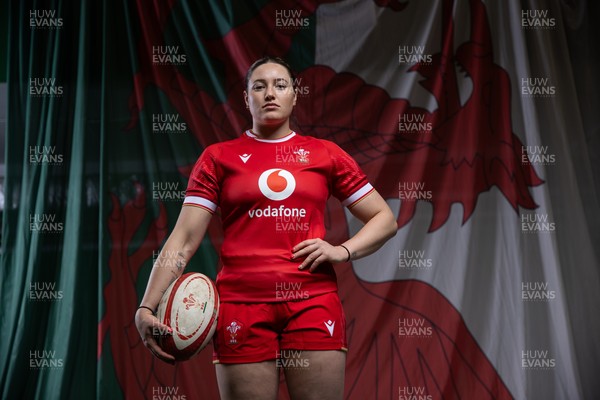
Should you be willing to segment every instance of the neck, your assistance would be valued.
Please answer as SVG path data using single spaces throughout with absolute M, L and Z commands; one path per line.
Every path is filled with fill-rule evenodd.
M 281 138 L 287 136 L 291 131 L 289 126 L 289 122 L 279 125 L 260 125 L 256 123 L 253 124 L 252 131 L 255 135 L 261 139 L 272 140 Z

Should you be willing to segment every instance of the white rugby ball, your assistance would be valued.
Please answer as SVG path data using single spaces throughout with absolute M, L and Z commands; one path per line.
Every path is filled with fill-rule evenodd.
M 173 331 L 173 335 L 160 335 L 159 344 L 164 351 L 174 356 L 176 360 L 181 361 L 186 360 L 195 355 L 209 343 L 215 333 L 219 308 L 219 297 L 214 283 L 205 275 L 191 272 L 183 275 L 170 285 L 160 301 L 157 312 L 157 317 L 160 322 L 170 327 Z

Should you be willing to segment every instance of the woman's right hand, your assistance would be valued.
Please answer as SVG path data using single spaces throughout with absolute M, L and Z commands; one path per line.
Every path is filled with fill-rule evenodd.
M 172 329 L 166 325 L 162 324 L 148 309 L 141 308 L 137 310 L 135 317 L 135 323 L 139 333 L 145 346 L 149 349 L 152 354 L 161 360 L 173 365 L 175 364 L 175 357 L 165 352 L 158 344 L 156 338 L 161 335 L 172 335 Z
M 157 305 L 170 284 L 176 279 L 181 276 L 186 265 L 196 251 L 203 238 L 213 213 L 200 207 L 188 206 L 183 206 L 176 224 L 171 234 L 165 243 L 152 269 L 141 304 L 148 305 Z M 152 308 L 148 309 L 144 306 L 137 310 L 135 316 L 135 323 L 144 345 L 159 359 L 171 364 L 176 363 L 173 355 L 166 353 L 159 345 L 157 340 L 160 336 L 173 335 L 172 329 L 162 323 L 152 314 Z

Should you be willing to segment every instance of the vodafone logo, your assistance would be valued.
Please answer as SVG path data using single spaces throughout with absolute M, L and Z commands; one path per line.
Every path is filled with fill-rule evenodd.
M 259 177 L 258 184 L 260 190 L 264 196 L 271 200 L 280 201 L 288 198 L 294 191 L 296 186 L 296 182 L 294 176 L 289 171 L 282 169 L 277 168 L 264 171 Z

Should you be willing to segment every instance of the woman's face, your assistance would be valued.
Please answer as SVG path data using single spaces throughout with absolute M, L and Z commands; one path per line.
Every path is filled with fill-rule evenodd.
M 255 122 L 264 125 L 272 125 L 282 123 L 289 119 L 294 105 L 296 104 L 296 96 L 289 72 L 284 66 L 276 63 L 268 63 L 258 66 L 252 73 L 248 85 L 247 91 L 244 92 L 244 98 L 247 106 Z

